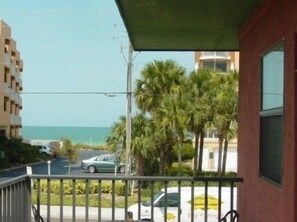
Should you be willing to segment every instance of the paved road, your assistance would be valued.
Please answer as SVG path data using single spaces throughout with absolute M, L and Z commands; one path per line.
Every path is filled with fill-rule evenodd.
M 107 151 L 94 150 L 80 150 L 78 156 L 78 161 L 75 163 L 71 164 L 71 174 L 74 175 L 89 175 L 87 176 L 94 175 L 94 176 L 98 175 L 98 173 L 92 174 L 89 173 L 80 169 L 81 160 L 90 158 L 91 157 L 105 153 L 107 153 Z M 68 159 L 59 157 L 58 157 L 51 160 L 50 169 L 51 174 L 54 175 L 61 175 L 68 174 L 68 169 L 69 163 Z M 26 166 L 22 166 L 24 167 L 19 167 L 0 171 L 0 182 L 9 179 L 25 174 L 26 174 Z M 31 165 L 33 174 L 48 174 L 48 165 L 46 161 L 42 163 L 36 163 Z M 111 173 L 104 173 L 104 175 L 114 175 Z

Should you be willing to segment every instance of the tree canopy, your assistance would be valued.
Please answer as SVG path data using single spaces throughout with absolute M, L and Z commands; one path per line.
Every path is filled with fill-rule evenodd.
M 138 111 L 132 119 L 132 127 L 131 150 L 136 163 L 136 170 L 138 175 L 143 175 L 146 159 L 159 162 L 159 170 L 155 169 L 155 175 L 165 175 L 168 168 L 173 163 L 171 158 L 173 147 L 177 147 L 177 153 L 179 166 L 181 166 L 181 158 L 186 137 L 189 133 L 193 134 L 195 139 L 194 148 L 195 157 L 194 160 L 194 175 L 202 171 L 203 141 L 204 135 L 207 130 L 214 129 L 218 132 L 219 140 L 219 162 L 218 171 L 224 173 L 226 162 L 226 158 L 228 145 L 228 141 L 236 136 L 237 124 L 236 119 L 237 115 L 238 91 L 238 73 L 220 73 L 208 70 L 200 70 L 187 73 L 185 68 L 181 67 L 175 61 L 169 60 L 164 61 L 155 61 L 146 65 L 141 72 L 139 78 L 135 83 L 134 98 Z M 111 135 L 108 141 L 108 146 L 113 150 L 119 145 L 125 150 L 125 125 L 126 121 L 123 115 L 112 127 Z M 222 158 L 223 141 L 224 143 L 224 158 Z

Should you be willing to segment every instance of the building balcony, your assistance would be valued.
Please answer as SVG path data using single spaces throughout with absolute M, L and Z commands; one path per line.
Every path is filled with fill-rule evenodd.
M 25 175 L 0 183 L 0 221 L 18 221 L 29 222 L 33 219 L 32 206 L 34 205 L 35 216 L 40 214 L 44 221 L 138 221 L 142 220 L 151 221 L 200 221 L 209 222 L 220 221 L 223 216 L 226 212 L 236 208 L 237 198 L 237 184 L 244 181 L 240 178 L 209 178 L 201 177 L 197 178 L 183 177 L 139 177 L 105 176 L 98 175 L 92 176 L 48 175 Z M 36 217 L 36 221 L 40 220 Z
M 15 104 L 17 104 L 21 106 L 22 104 L 22 99 L 19 93 L 16 93 L 14 89 L 11 89 L 9 85 L 8 84 L 4 84 L 4 95 L 8 97 L 9 97 L 10 100 L 15 102 Z
M 18 94 L 14 94 L 14 98 L 13 101 L 14 101 L 16 105 L 21 106 L 22 106 L 22 99 L 20 95 Z
M 22 125 L 22 118 L 20 116 L 11 114 L 10 117 L 10 125 L 16 125 L 17 126 Z
M 8 53 L 4 53 L 4 65 L 8 67 L 10 67 L 11 61 L 10 59 L 10 55 Z
M 3 88 L 3 92 L 5 96 L 9 97 L 11 93 L 11 89 L 8 83 L 4 83 Z
M 231 57 L 229 53 L 230 52 L 222 52 L 210 51 L 204 52 L 205 51 L 201 52 L 201 54 L 199 58 L 201 60 L 229 60 L 231 59 Z
M 13 65 L 11 65 L 10 68 L 10 74 L 15 77 L 17 72 L 16 69 L 17 68 Z
M 15 80 L 18 84 L 19 83 L 21 82 L 21 78 L 19 74 L 16 74 L 15 76 Z

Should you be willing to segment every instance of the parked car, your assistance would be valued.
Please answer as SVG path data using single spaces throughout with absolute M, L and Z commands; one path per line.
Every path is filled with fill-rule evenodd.
M 96 156 L 89 159 L 83 160 L 82 161 L 81 165 L 81 169 L 86 170 L 87 170 L 91 173 L 100 172 L 114 172 L 116 168 L 116 170 L 121 173 L 125 173 L 125 165 L 122 163 L 117 163 L 115 155 L 109 154 L 103 154 L 105 155 Z
M 46 145 L 41 145 L 37 146 L 39 150 L 40 153 L 43 154 L 52 156 L 53 155 L 53 151 L 49 145 L 45 144 Z
M 158 222 L 163 222 L 165 215 L 165 206 L 167 209 L 167 220 L 174 222 L 179 221 L 177 216 L 180 216 L 180 221 L 191 221 L 192 214 L 194 221 L 204 221 L 206 211 L 205 210 L 205 200 L 206 196 L 205 191 L 205 187 L 195 187 L 193 195 L 192 194 L 192 187 L 180 187 L 180 192 L 178 187 L 169 187 L 166 194 L 164 188 L 153 196 L 153 198 L 141 203 L 140 207 L 138 203 L 131 205 L 127 210 L 133 215 L 133 219 L 139 218 L 144 221 L 150 221 L 153 214 L 153 221 Z M 226 187 L 222 187 L 220 195 L 221 197 L 221 201 L 219 201 L 219 196 L 218 187 L 208 187 L 207 200 L 207 214 L 208 222 L 218 222 L 218 210 L 220 205 L 222 216 L 229 211 L 231 202 L 230 197 L 230 188 Z M 234 206 L 236 206 L 237 193 L 237 189 L 235 187 L 234 192 Z M 191 203 L 194 196 L 194 209 L 192 209 Z M 137 216 L 140 211 L 140 217 Z

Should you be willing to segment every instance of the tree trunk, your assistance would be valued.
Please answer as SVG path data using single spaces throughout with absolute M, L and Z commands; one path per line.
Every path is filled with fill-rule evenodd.
M 219 141 L 218 156 L 218 169 L 217 171 L 218 175 L 221 175 L 222 167 L 222 149 L 223 139 L 220 135 L 219 137 Z
M 198 173 L 201 173 L 202 172 L 203 156 L 204 139 L 204 132 L 202 131 L 200 135 L 200 145 L 199 152 L 200 150 L 199 155 L 199 160 L 198 169 Z
M 173 147 L 172 142 L 171 140 L 167 140 L 166 146 L 165 144 L 164 146 L 166 147 L 165 152 L 165 157 L 164 159 L 160 159 L 165 162 L 164 167 L 164 176 L 166 173 L 166 168 L 167 170 L 170 166 L 171 168 L 172 162 L 172 151 Z
M 165 165 L 166 161 L 164 161 L 165 159 L 165 151 L 162 146 L 161 148 L 160 146 L 160 161 L 159 165 L 160 169 L 159 167 L 159 172 L 161 176 L 164 176 L 165 172 Z
M 225 137 L 224 145 L 223 158 L 222 169 L 221 176 L 224 176 L 226 171 L 227 154 L 228 150 L 228 141 Z
M 181 153 L 182 147 L 182 141 L 179 137 L 178 139 L 178 176 L 181 176 L 182 172 L 181 173 L 182 163 Z
M 136 172 L 137 176 L 143 176 L 144 160 L 143 155 L 140 153 L 137 154 L 136 168 Z
M 199 140 L 199 136 L 200 136 L 198 132 L 196 132 L 195 135 L 194 153 L 194 161 L 193 172 L 193 176 L 197 176 L 198 162 L 198 150 Z

